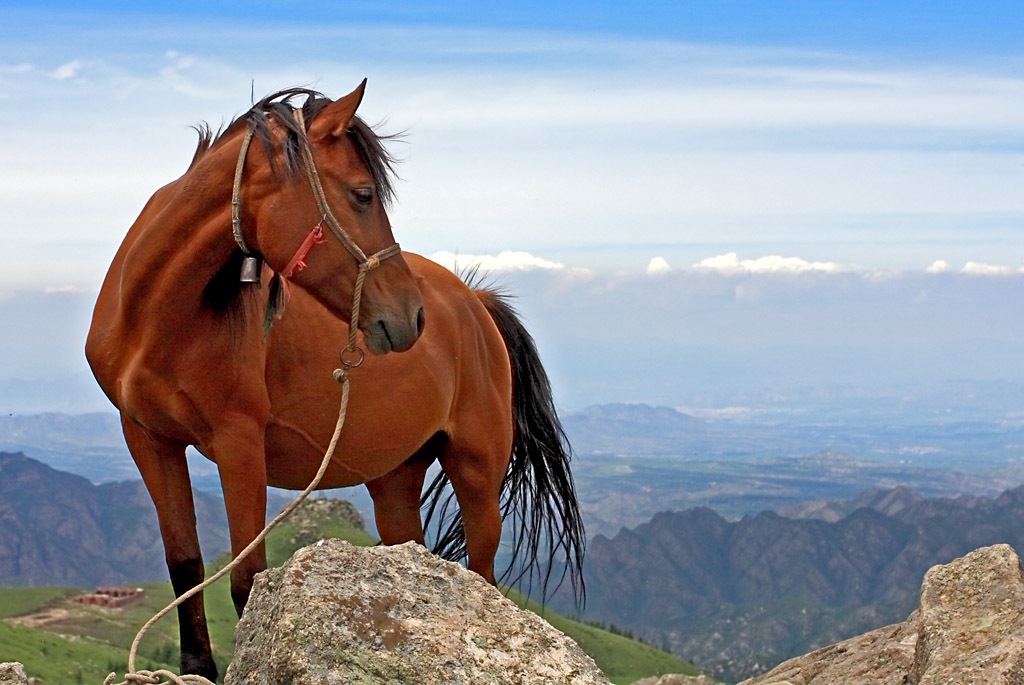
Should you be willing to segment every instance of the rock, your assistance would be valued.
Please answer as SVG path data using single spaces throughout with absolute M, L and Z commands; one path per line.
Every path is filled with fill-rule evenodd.
M 0 664 L 0 685 L 27 685 L 28 681 L 24 666 L 18 662 L 5 662 Z
M 441 560 L 416 543 L 387 547 L 360 548 L 339 540 L 327 540 L 299 550 L 283 567 L 258 574 L 246 610 L 236 629 L 234 658 L 225 676 L 225 685 L 288 683 L 302 684 L 343 683 L 355 685 L 402 682 L 460 684 L 537 683 L 610 684 L 590 658 L 570 639 L 531 612 L 519 609 L 480 577 L 457 564 Z
M 1018 556 L 1009 545 L 1001 544 L 979 549 L 948 564 L 933 567 L 926 574 L 921 590 L 920 606 L 904 623 L 882 628 L 785 662 L 766 674 L 746 681 L 740 685 L 796 685 L 838 683 L 846 685 L 936 685 L 950 683 L 961 685 L 1018 685 L 1024 681 L 1024 577 Z
M 718 681 L 711 677 L 706 675 L 693 676 L 680 674 L 664 674 L 666 675 L 648 677 L 634 682 L 632 685 L 717 685 Z
M 1024 580 L 1018 556 L 1009 545 L 995 545 L 975 552 L 948 565 L 934 567 L 927 572 L 922 589 L 917 647 L 909 681 L 915 683 L 1020 683 L 1024 678 Z
M 293 549 L 311 544 L 324 537 L 323 533 L 325 522 L 340 522 L 352 528 L 365 532 L 365 523 L 355 506 L 346 500 L 332 499 L 308 498 L 297 507 L 289 518 L 290 525 L 295 531 L 288 541 L 288 546 Z

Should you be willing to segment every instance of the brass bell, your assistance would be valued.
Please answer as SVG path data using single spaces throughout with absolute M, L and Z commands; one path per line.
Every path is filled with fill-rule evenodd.
M 241 265 L 240 282 L 245 283 L 261 283 L 261 276 L 260 278 L 262 261 L 257 257 L 249 255 L 244 257 Z

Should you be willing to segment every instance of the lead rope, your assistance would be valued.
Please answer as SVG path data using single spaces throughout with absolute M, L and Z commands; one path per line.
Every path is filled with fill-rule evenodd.
M 316 475 L 306 488 L 262 530 L 260 534 L 227 565 L 211 577 L 180 596 L 151 618 L 139 631 L 135 637 L 130 649 L 127 672 L 124 681 L 115 684 L 116 673 L 112 672 L 103 680 L 103 685 L 129 685 L 133 683 L 142 683 L 157 685 L 162 682 L 161 678 L 167 678 L 166 682 L 181 685 L 197 684 L 202 685 L 216 685 L 206 678 L 194 674 L 178 675 L 163 669 L 155 671 L 135 671 L 135 660 L 138 646 L 144 634 L 160 619 L 179 605 L 221 578 L 232 570 L 266 538 L 270 531 L 293 512 L 298 506 L 316 487 L 323 477 L 333 456 L 345 422 L 350 391 L 348 372 L 346 368 L 334 369 L 333 376 L 342 386 L 342 395 L 337 422 L 330 442 Z M 342 359 L 343 367 L 351 365 Z
M 136 654 L 141 639 L 150 627 L 172 610 L 231 571 L 266 538 L 270 531 L 291 514 L 316 487 L 324 476 L 335 451 L 346 417 L 350 391 L 348 369 L 358 367 L 366 356 L 356 342 L 362 289 L 366 275 L 380 264 L 381 260 L 399 253 L 399 246 L 395 244 L 371 256 L 367 257 L 337 222 L 327 205 L 308 146 L 303 145 L 303 151 L 313 192 L 330 228 L 359 262 L 358 271 L 354 287 L 348 342 L 340 354 L 341 367 L 334 370 L 332 376 L 342 387 L 342 395 L 337 422 L 330 442 L 316 475 L 307 487 L 261 531 L 259 535 L 227 565 L 208 579 L 184 593 L 151 618 L 137 633 L 130 648 L 127 671 L 123 682 L 115 683 L 118 674 L 111 672 L 104 680 L 102 685 L 130 685 L 134 684 L 159 685 L 164 682 L 176 685 L 217 685 L 204 677 L 194 674 L 178 675 L 165 669 L 135 671 Z M 245 137 L 236 170 L 232 204 L 233 218 L 233 233 L 240 246 L 244 246 L 239 225 L 234 219 L 239 215 L 236 204 L 241 168 L 252 133 L 251 127 Z M 301 110 L 296 110 L 297 120 L 303 125 Z

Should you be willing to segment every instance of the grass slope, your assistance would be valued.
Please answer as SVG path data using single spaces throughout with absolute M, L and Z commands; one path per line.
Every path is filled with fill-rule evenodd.
M 0 591 L 0 619 L 24 614 L 42 607 L 59 603 L 67 596 L 78 593 L 78 589 L 68 588 L 46 587 L 19 587 Z
M 506 596 L 520 607 L 538 614 L 554 627 L 569 636 L 589 655 L 615 685 L 627 685 L 642 678 L 670 673 L 689 675 L 698 675 L 699 671 L 692 663 L 663 650 L 589 624 L 570 619 L 545 609 L 519 592 L 508 590 Z
M 50 683 L 98 683 L 112 670 L 123 676 L 127 665 L 128 650 L 139 628 L 174 598 L 169 583 L 144 586 L 147 592 L 142 602 L 116 611 L 66 603 L 66 597 L 79 591 L 65 588 L 0 588 L 0 619 L 18 616 L 49 607 L 67 610 L 67 616 L 43 628 L 29 628 L 0 621 L 0 661 L 19 661 L 25 664 L 27 673 Z M 533 611 L 576 641 L 616 685 L 627 685 L 642 677 L 672 673 L 697 674 L 693 664 L 668 653 L 617 634 L 554 614 L 512 590 L 507 595 L 519 606 Z M 316 504 L 281 524 L 267 539 L 268 560 L 271 565 L 281 565 L 296 549 L 325 537 L 338 537 L 364 547 L 378 542 L 350 519 L 339 517 L 333 507 Z M 234 628 L 237 620 L 229 590 L 229 580 L 225 578 L 205 591 L 205 602 L 214 654 L 222 676 L 232 656 Z M 169 614 L 149 630 L 140 644 L 136 667 L 146 669 L 167 668 L 177 673 L 178 650 L 177 621 Z M 226 557 L 209 565 L 208 576 L 226 564 Z
M 98 683 L 110 672 L 124 673 L 127 660 L 127 649 L 100 642 L 82 639 L 73 640 L 42 630 L 23 627 L 0 622 L 0 661 L 17 661 L 23 663 L 29 675 L 42 678 L 44 682 L 73 685 Z M 7 590 L 0 594 L 0 603 L 6 598 Z

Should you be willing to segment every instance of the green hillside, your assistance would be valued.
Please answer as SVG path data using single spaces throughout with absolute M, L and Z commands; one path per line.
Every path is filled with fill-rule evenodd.
M 14 660 L 23 662 L 29 675 L 41 677 L 48 683 L 98 683 L 112 670 L 122 676 L 126 668 L 128 650 L 139 627 L 173 598 L 169 583 L 145 586 L 145 600 L 124 609 L 112 610 L 73 604 L 65 600 L 77 590 L 58 588 L 0 588 L 0 618 L 6 619 L 46 611 L 50 614 L 45 627 L 32 627 L 0 620 L 0 661 Z M 522 607 L 535 611 L 557 628 L 576 640 L 616 685 L 626 685 L 639 678 L 666 673 L 697 673 L 692 664 L 668 653 L 617 634 L 545 611 L 516 592 L 509 592 L 510 598 Z M 364 547 L 377 542 L 366 533 L 350 505 L 339 500 L 313 500 L 303 504 L 293 517 L 280 525 L 268 538 L 268 560 L 273 566 L 283 563 L 296 549 L 325 537 L 338 537 Z M 223 675 L 231 657 L 236 617 L 225 578 L 204 593 L 215 657 Z M 177 671 L 177 621 L 170 615 L 151 628 L 141 642 L 136 667 L 149 669 L 166 668 Z M 221 558 L 209 566 L 208 574 L 227 562 Z
M 613 633 L 593 625 L 567 618 L 544 608 L 516 591 L 508 591 L 507 596 L 522 608 L 528 609 L 540 615 L 554 627 L 572 638 L 595 662 L 615 685 L 627 685 L 641 678 L 669 673 L 677 673 L 689 675 L 698 675 L 699 671 L 693 664 L 670 653 L 619 634 Z

